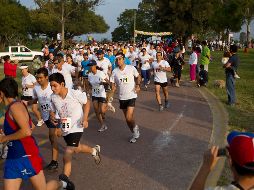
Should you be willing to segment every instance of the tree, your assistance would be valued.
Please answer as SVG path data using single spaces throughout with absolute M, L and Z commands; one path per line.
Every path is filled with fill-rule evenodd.
M 210 0 L 184 0 L 180 1 L 176 0 L 156 0 L 157 8 L 156 12 L 157 16 L 160 20 L 160 25 L 163 26 L 164 30 L 173 32 L 177 36 L 183 36 L 187 37 L 195 33 L 201 33 L 206 32 L 209 28 L 208 24 L 208 20 L 213 11 L 214 5 L 214 1 Z
M 23 6 L 18 2 L 14 0 L 6 0 L 4 1 L 0 1 L 0 26 L 1 30 L 0 31 L 0 48 L 2 49 L 4 48 L 6 44 L 17 43 L 28 37 L 28 33 L 30 24 L 30 21 L 29 12 L 27 8 Z
M 92 25 L 93 28 L 91 28 L 85 31 L 94 32 L 92 31 L 101 32 L 105 32 L 108 28 L 108 27 L 103 18 L 99 16 L 95 15 L 93 11 L 95 6 L 99 5 L 101 2 L 101 0 L 71 0 L 73 1 L 67 0 L 34 0 L 37 5 L 38 5 L 39 9 L 38 11 L 43 12 L 56 20 L 61 26 L 61 31 L 62 45 L 64 48 L 65 33 L 65 29 L 67 28 L 69 29 L 68 33 L 70 37 L 77 34 L 82 34 L 80 30 L 78 32 L 77 29 L 79 27 L 83 27 L 82 29 L 84 29 L 84 25 L 88 24 L 90 23 L 84 23 L 82 22 L 87 22 L 87 18 L 85 18 L 87 15 L 91 24 L 91 19 L 97 22 L 94 24 L 99 24 L 99 28 L 96 28 L 96 25 Z M 73 25 L 75 24 L 76 26 Z
M 254 17 L 254 1 L 252 0 L 245 0 L 241 1 L 241 6 L 240 6 L 244 15 L 244 21 L 246 25 L 247 40 L 247 44 L 249 44 L 251 42 L 250 35 L 250 24 Z
M 118 39 L 121 41 L 127 41 L 133 38 L 134 32 L 134 16 L 136 11 L 136 29 L 139 30 L 149 31 L 150 32 L 157 31 L 159 27 L 159 25 L 157 25 L 155 14 L 156 9 L 156 5 L 154 0 L 141 0 L 143 1 L 139 3 L 138 8 L 139 9 L 125 9 L 120 15 L 117 19 L 119 26 L 111 33 L 112 35 L 112 39 L 114 40 Z
M 246 43 L 247 35 L 245 32 L 241 32 L 240 35 L 240 42 L 241 44 L 245 44 Z

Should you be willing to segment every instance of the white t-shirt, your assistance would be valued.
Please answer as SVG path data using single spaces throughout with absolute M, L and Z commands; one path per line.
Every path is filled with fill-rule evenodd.
M 68 89 L 68 93 L 64 99 L 58 95 L 54 94 L 51 95 L 52 109 L 53 111 L 57 111 L 60 117 L 62 130 L 63 132 L 63 136 L 65 136 L 71 133 L 82 132 L 83 132 L 83 124 L 82 126 L 83 118 L 83 105 L 87 103 L 87 97 L 85 92 L 82 92 L 78 90 Z
M 110 67 L 112 67 L 112 65 L 108 58 L 104 57 L 103 60 L 96 60 L 97 66 L 103 69 L 103 71 L 106 75 L 107 77 L 108 75 L 109 66 Z
M 115 84 L 119 86 L 119 99 L 122 100 L 126 100 L 130 99 L 137 98 L 137 94 L 135 91 L 135 82 L 134 78 L 139 76 L 139 74 L 137 70 L 134 66 L 130 65 L 125 65 L 125 67 L 123 71 L 120 70 L 119 67 L 115 68 L 112 73 L 111 79 L 109 80 L 113 83 L 117 83 Z
M 137 66 L 136 61 L 136 60 L 138 57 L 136 52 L 132 52 L 131 54 L 131 52 L 127 52 L 125 56 L 126 57 L 130 60 L 132 65 L 135 66 Z
M 103 71 L 97 70 L 96 74 L 93 74 L 91 71 L 88 75 L 88 80 L 92 86 L 92 96 L 97 97 L 101 97 L 106 98 L 106 94 L 104 86 L 100 84 L 100 83 L 104 81 L 107 77 Z
M 72 89 L 73 88 L 72 73 L 75 73 L 76 68 L 73 66 L 67 63 L 65 63 L 62 65 L 62 69 L 61 71 L 57 69 L 53 71 L 53 73 L 57 72 L 60 73 L 64 76 L 65 82 L 65 87 L 69 89 Z
M 159 67 L 160 65 L 165 68 L 170 67 L 169 63 L 167 61 L 163 60 L 162 60 L 158 63 L 157 61 L 152 63 L 152 67 L 154 72 L 154 81 L 156 82 L 163 83 L 167 82 L 167 78 L 166 71 L 159 70 L 161 69 Z
M 241 190 L 235 186 L 231 184 L 227 186 L 223 186 L 209 187 L 204 190 Z M 251 189 L 253 190 L 253 188 Z
M 142 67 L 141 65 L 141 70 L 149 70 L 150 68 L 150 63 L 147 61 L 152 58 L 147 52 L 143 57 L 143 53 L 141 52 L 139 56 L 139 57 L 141 61 Z
M 189 64 L 192 65 L 193 64 L 194 65 L 195 64 L 196 66 L 198 59 L 196 52 L 193 52 L 190 56 L 189 60 Z
M 43 90 L 40 85 L 36 85 L 33 90 L 33 98 L 36 99 L 38 98 L 38 100 L 40 107 L 42 118 L 45 122 L 46 121 L 49 119 L 49 113 L 51 109 L 51 94 L 54 92 L 51 90 L 50 83 L 48 83 L 48 87 Z
M 26 88 L 26 85 L 33 85 L 37 82 L 35 77 L 31 74 L 29 73 L 28 75 L 24 77 L 23 75 L 22 80 L 22 95 L 25 96 L 33 96 L 33 88 Z

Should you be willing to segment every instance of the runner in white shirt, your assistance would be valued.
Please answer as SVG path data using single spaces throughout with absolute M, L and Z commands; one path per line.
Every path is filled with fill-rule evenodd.
M 99 164 L 101 159 L 99 154 L 100 150 L 99 144 L 92 148 L 79 142 L 83 133 L 84 128 L 88 128 L 88 118 L 90 107 L 90 102 L 87 98 L 86 93 L 78 90 L 69 89 L 65 87 L 64 76 L 60 73 L 55 73 L 49 76 L 50 85 L 53 92 L 51 96 L 52 107 L 51 116 L 51 121 L 57 125 L 55 116 L 56 110 L 60 117 L 61 128 L 56 130 L 57 135 L 59 136 L 63 135 L 65 141 L 67 145 L 65 149 L 64 158 L 64 168 L 63 172 L 60 176 L 68 179 L 71 174 L 71 169 L 72 155 L 75 153 L 90 153 L 94 157 L 96 164 Z
M 58 59 L 57 70 L 59 71 L 56 71 L 60 73 L 64 76 L 65 82 L 65 87 L 69 89 L 72 89 L 73 87 L 72 75 L 76 76 L 77 79 L 78 75 L 77 77 L 78 72 L 77 72 L 75 67 L 65 62 L 64 63 L 64 59 L 61 55 L 57 55 L 59 56 Z
M 126 54 L 125 57 L 127 57 L 131 62 L 132 66 L 134 66 L 137 70 L 137 64 L 138 56 L 136 52 L 134 50 L 133 46 L 131 46 L 130 45 L 129 50 Z
M 156 98 L 159 105 L 159 111 L 163 111 L 164 108 L 161 101 L 160 90 L 162 88 L 165 99 L 165 108 L 169 108 L 168 95 L 168 85 L 167 76 L 166 72 L 170 72 L 171 70 L 169 63 L 167 61 L 163 60 L 162 54 L 161 52 L 157 52 L 156 55 L 156 59 L 158 60 L 152 63 L 152 67 L 154 74 L 154 79 Z
M 106 83 L 104 82 L 105 80 L 108 84 L 109 82 L 105 73 L 99 70 L 97 70 L 96 65 L 97 65 L 96 61 L 93 60 L 92 59 L 88 65 L 89 67 L 90 65 L 90 71 L 91 71 L 88 75 L 88 80 L 90 84 L 92 87 L 92 100 L 95 112 L 101 126 L 99 130 L 97 131 L 102 132 L 108 129 L 104 121 L 104 116 L 107 109 L 106 93 L 105 90 L 103 83 Z
M 152 63 L 153 59 L 146 51 L 146 48 L 142 48 L 141 52 L 139 56 L 141 63 L 141 74 L 144 80 L 144 85 L 146 91 L 147 89 L 147 85 L 150 84 L 150 63 Z
M 108 80 L 111 75 L 112 71 L 112 65 L 108 58 L 104 57 L 104 54 L 102 50 L 98 50 L 97 53 L 97 57 L 98 59 L 96 60 L 98 68 L 98 70 L 102 70 L 106 75 Z M 111 112 L 115 112 L 115 109 L 113 105 L 112 104 L 112 99 L 109 97 L 113 97 L 112 90 L 111 91 L 110 86 L 105 86 L 106 90 L 107 98 L 107 106 L 108 110 L 113 111 Z
M 36 83 L 37 82 L 35 77 L 31 74 L 30 74 L 28 70 L 28 66 L 26 64 L 22 64 L 19 68 L 21 69 L 22 75 L 22 83 L 21 81 L 22 87 L 22 93 L 21 100 L 26 104 L 29 103 L 27 102 L 33 99 L 33 89 Z M 36 103 L 35 102 L 32 106 L 32 111 L 33 111 L 35 115 L 38 120 L 37 126 L 39 127 L 43 125 L 43 123 L 44 123 L 42 119 L 39 111 L 38 110 L 38 104 Z
M 122 109 L 128 126 L 131 131 L 133 134 L 130 140 L 131 143 L 135 143 L 136 141 L 139 137 L 140 136 L 139 129 L 138 125 L 136 125 L 134 117 L 134 113 L 135 103 L 137 96 L 137 94 L 140 90 L 140 86 L 141 78 L 136 68 L 130 65 L 125 65 L 124 60 L 125 57 L 123 53 L 119 53 L 117 54 L 116 55 L 116 62 L 118 65 L 118 67 L 114 69 L 111 77 L 110 82 L 112 82 L 112 87 L 114 92 L 115 91 L 117 85 L 119 88 L 119 95 L 120 109 Z
M 46 125 L 49 129 L 49 138 L 52 148 L 52 160 L 48 166 L 45 168 L 49 170 L 54 170 L 58 168 L 58 161 L 57 163 L 58 155 L 58 148 L 57 137 L 55 134 L 55 129 L 59 127 L 59 125 L 55 125 L 50 121 L 50 117 L 49 113 L 51 108 L 51 96 L 53 92 L 52 92 L 48 79 L 48 70 L 45 68 L 41 68 L 37 70 L 36 74 L 38 85 L 35 86 L 33 90 L 33 102 L 38 102 L 40 106 L 40 110 L 42 117 L 42 118 Z

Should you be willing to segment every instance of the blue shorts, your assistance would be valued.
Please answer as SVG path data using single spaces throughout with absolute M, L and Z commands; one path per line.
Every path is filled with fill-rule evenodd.
M 39 156 L 34 156 L 30 157 L 25 157 L 14 159 L 6 159 L 4 167 L 4 179 L 15 179 L 20 178 L 25 180 L 30 178 L 38 174 L 42 169 L 42 158 Z

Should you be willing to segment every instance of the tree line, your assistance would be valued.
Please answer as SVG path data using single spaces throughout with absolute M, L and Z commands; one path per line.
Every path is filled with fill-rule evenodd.
M 36 7 L 33 9 L 29 9 L 24 6 L 17 0 L 0 0 L 0 48 L 2 49 L 6 46 L 24 42 L 30 38 L 35 38 L 43 35 L 49 38 L 56 38 L 57 34 L 61 33 L 63 45 L 65 40 L 84 34 L 93 33 L 105 33 L 109 28 L 102 16 L 96 14 L 94 8 L 102 3 L 102 0 L 34 0 Z
M 243 24 L 246 24 L 247 42 L 250 42 L 250 24 L 254 15 L 254 0 L 180 0 L 142 0 L 139 4 L 137 9 L 127 9 L 123 12 L 122 12 L 118 18 L 119 25 L 112 33 L 112 38 L 116 41 L 120 40 L 124 41 L 133 38 L 134 22 L 134 17 L 136 14 L 136 29 L 152 32 L 168 31 L 171 32 L 178 37 L 186 38 L 194 34 L 201 38 L 206 38 L 210 36 L 218 36 L 226 38 L 230 32 L 239 32 Z

